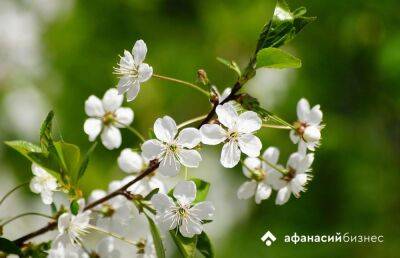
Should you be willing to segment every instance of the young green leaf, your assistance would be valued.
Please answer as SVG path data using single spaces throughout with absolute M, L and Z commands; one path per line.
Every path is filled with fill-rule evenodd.
M 217 60 L 221 63 L 225 65 L 237 73 L 240 78 L 242 74 L 240 69 L 236 62 L 232 61 L 229 61 L 223 58 L 219 57 L 217 57 Z
M 47 154 L 52 147 L 53 143 L 52 134 L 51 136 L 52 126 L 52 121 L 54 117 L 54 112 L 52 111 L 50 111 L 41 126 L 40 133 L 40 145 L 43 152 Z
M 159 192 L 159 188 L 154 188 L 156 189 L 153 189 L 150 193 L 145 196 L 143 200 L 149 201 L 152 197 L 153 195 Z
M 165 250 L 163 246 L 162 240 L 158 229 L 156 225 L 152 219 L 145 213 L 146 216 L 149 223 L 150 230 L 152 235 L 154 245 L 156 250 L 157 258 L 164 258 L 165 256 Z
M 77 215 L 79 211 L 79 207 L 80 208 L 78 203 L 76 199 L 72 201 L 70 205 L 70 210 L 73 215 Z
M 195 203 L 201 202 L 205 200 L 208 194 L 210 185 L 209 183 L 200 179 L 196 178 L 189 179 L 194 182 L 196 186 L 197 193 L 196 194 L 196 199 L 194 200 L 194 204 Z
M 257 57 L 257 68 L 265 67 L 266 68 L 276 68 L 280 69 L 285 68 L 297 68 L 301 67 L 301 60 L 286 52 L 280 49 L 271 47 L 269 48 L 265 48 L 258 52 Z
M 57 141 L 59 142 L 54 142 L 55 150 L 56 148 L 57 155 L 59 162 L 61 168 L 62 166 L 64 174 L 65 173 L 67 173 L 72 176 L 76 173 L 74 173 L 78 168 L 78 167 L 80 159 L 80 150 L 78 146 L 68 143 L 61 141 Z
M 170 234 L 174 242 L 178 248 L 183 257 L 187 258 L 191 258 L 195 257 L 197 240 L 197 235 L 192 238 L 187 238 L 182 236 L 179 231 L 171 230 L 170 229 Z
M 208 258 L 212 258 L 214 257 L 214 253 L 212 245 L 210 240 L 206 233 L 204 231 L 199 235 L 197 237 L 197 243 L 196 247 L 198 251 L 204 255 L 204 257 Z
M 90 156 L 92 152 L 93 152 L 97 145 L 97 141 L 96 143 L 95 141 L 86 153 L 81 162 L 79 168 L 76 178 L 76 182 L 78 182 L 83 176 L 87 168 L 89 161 Z
M 5 238 L 0 238 L 0 251 L 5 253 L 6 254 L 15 254 L 20 256 L 21 258 L 22 254 L 21 251 L 17 245 L 13 242 Z

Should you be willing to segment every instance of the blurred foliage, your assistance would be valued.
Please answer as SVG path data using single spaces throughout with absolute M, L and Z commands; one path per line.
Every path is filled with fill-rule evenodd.
M 323 132 L 323 144 L 317 153 L 314 166 L 315 176 L 307 192 L 298 200 L 293 199 L 281 207 L 274 206 L 273 198 L 258 206 L 252 205 L 251 218 L 239 224 L 220 241 L 215 251 L 218 257 L 397 257 L 399 251 L 400 211 L 398 187 L 400 159 L 400 86 L 400 30 L 399 2 L 394 0 L 376 1 L 371 0 L 325 1 L 288 1 L 292 7 L 306 5 L 309 15 L 318 17 L 316 22 L 310 25 L 288 46 L 302 61 L 303 67 L 296 72 L 296 78 L 287 89 L 290 93 L 271 111 L 290 121 L 295 120 L 295 107 L 299 98 L 305 97 L 313 104 L 321 104 L 326 126 Z M 111 72 L 124 48 L 131 50 L 133 42 L 141 37 L 147 42 L 149 50 L 147 60 L 157 73 L 195 82 L 197 69 L 204 68 L 213 84 L 221 89 L 235 82 L 235 74 L 215 60 L 217 56 L 236 61 L 243 68 L 253 52 L 261 29 L 271 14 L 274 1 L 264 0 L 195 1 L 191 0 L 109 0 L 90 1 L 76 0 L 73 10 L 65 17 L 51 23 L 43 33 L 45 56 L 62 81 L 63 86 L 58 93 L 51 87 L 52 80 L 42 80 L 40 84 L 54 108 L 60 133 L 66 141 L 75 143 L 87 150 L 90 146 L 82 127 L 85 117 L 83 103 L 90 94 L 102 96 L 106 89 L 117 84 L 117 79 Z M 207 112 L 209 107 L 207 100 L 196 92 L 180 86 L 154 78 L 143 85 L 139 98 L 129 105 L 135 110 L 135 126 L 144 133 L 151 126 L 155 118 L 169 113 L 179 122 Z M 333 234 L 337 232 L 350 232 L 354 234 L 385 234 L 385 244 L 311 244 L 285 245 L 277 243 L 267 248 L 259 239 L 268 228 L 281 240 L 285 234 L 296 232 L 303 234 Z M 115 162 L 119 153 L 98 147 L 81 184 L 87 192 L 94 188 L 105 187 L 110 179 L 122 176 Z M 268 130 L 262 132 L 264 146 L 282 146 L 282 162 L 295 147 L 290 143 L 287 132 Z M 30 176 L 29 165 L 8 148 L 3 157 L 23 181 Z M 123 132 L 125 140 L 122 147 L 139 143 L 127 132 Z M 242 176 L 238 167 L 235 173 L 228 173 L 241 181 Z

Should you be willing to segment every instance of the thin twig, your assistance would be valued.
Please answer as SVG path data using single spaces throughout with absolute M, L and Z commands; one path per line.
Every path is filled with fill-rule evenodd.
M 136 245 L 136 242 L 133 241 L 125 238 L 125 237 L 119 235 L 112 232 L 107 231 L 100 228 L 96 227 L 92 225 L 89 225 L 88 228 L 89 228 L 102 233 L 113 237 L 125 242 L 132 245 Z
M 161 79 L 178 83 L 184 85 L 188 86 L 201 92 L 208 97 L 210 96 L 209 92 L 203 89 L 197 85 L 192 83 L 177 79 L 165 76 L 158 75 L 156 74 L 151 75 L 156 78 L 157 78 Z
M 293 129 L 291 127 L 282 125 L 264 124 L 262 124 L 263 129 L 264 128 L 268 128 L 281 129 L 286 129 L 288 130 Z
M 178 125 L 177 128 L 180 129 L 184 127 L 193 123 L 201 121 L 207 117 L 207 113 L 206 115 L 199 116 L 192 119 L 186 121 Z
M 25 182 L 15 187 L 5 194 L 1 200 L 0 201 L 0 205 L 5 201 L 7 197 L 11 195 L 13 192 L 22 187 L 29 184 L 29 182 Z
M 32 215 L 39 216 L 51 219 L 55 219 L 53 217 L 43 214 L 35 212 L 25 212 L 27 213 L 23 213 L 15 216 L 3 222 L 0 226 L 0 227 L 4 227 L 7 224 L 19 218 L 26 216 Z

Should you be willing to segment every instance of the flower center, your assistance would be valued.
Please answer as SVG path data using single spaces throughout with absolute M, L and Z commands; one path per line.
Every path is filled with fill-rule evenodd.
M 136 243 L 137 253 L 138 254 L 143 254 L 145 253 L 145 249 L 147 241 L 146 239 L 141 239 Z
M 300 137 L 304 137 L 303 136 L 305 130 L 308 126 L 308 124 L 304 122 L 298 121 L 294 123 L 294 127 L 296 131 L 296 134 L 300 136 Z
M 114 123 L 116 118 L 115 114 L 112 112 L 108 112 L 103 116 L 102 121 L 104 125 L 110 125 Z
M 295 177 L 296 171 L 295 169 L 289 166 L 288 171 L 282 178 L 284 180 L 288 182 L 289 182 Z
M 228 133 L 228 139 L 231 140 L 237 140 L 239 136 L 239 133 L 236 131 L 232 131 Z
M 266 175 L 265 171 L 263 171 L 263 170 L 259 168 L 260 169 L 256 169 L 251 171 L 252 172 L 251 174 L 251 178 L 258 182 L 263 181 L 265 179 Z

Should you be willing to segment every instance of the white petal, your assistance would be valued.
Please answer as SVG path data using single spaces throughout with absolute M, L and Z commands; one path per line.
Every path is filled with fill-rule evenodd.
M 307 126 L 304 131 L 303 137 L 306 142 L 310 143 L 314 142 L 318 142 L 319 141 L 321 137 L 321 133 L 319 128 L 317 127 L 319 126 Z
M 244 134 L 239 137 L 238 142 L 239 146 L 241 151 L 251 157 L 256 157 L 260 155 L 261 147 L 262 149 L 262 144 L 259 138 L 251 134 Z
M 139 76 L 138 74 L 138 79 L 140 82 L 144 82 L 150 79 L 153 73 L 153 68 L 147 64 L 144 63 L 139 66 L 138 70 Z
M 149 160 L 160 158 L 161 154 L 165 151 L 165 147 L 164 144 L 157 140 L 153 140 L 155 139 L 151 140 L 148 140 L 142 144 L 141 149 L 142 147 L 142 153 L 143 157 Z
M 270 147 L 266 149 L 263 154 L 263 159 L 267 161 L 268 162 L 263 162 L 263 166 L 264 170 L 274 169 L 272 167 L 268 165 L 268 163 L 277 164 L 279 156 L 279 149 L 275 147 Z
M 318 125 L 322 122 L 323 114 L 321 110 L 320 109 L 320 105 L 315 105 L 311 110 L 307 118 L 307 122 L 312 125 Z
M 225 88 L 223 92 L 219 97 L 219 103 L 223 102 L 231 93 L 232 89 L 230 87 L 226 87 L 228 88 Z
M 96 189 L 92 191 L 88 199 L 89 203 L 91 203 L 100 199 L 106 196 L 106 192 L 103 190 Z
M 308 115 L 310 111 L 310 106 L 307 100 L 303 98 L 301 99 L 300 99 L 297 105 L 297 116 L 300 121 L 306 121 Z
M 167 189 L 163 182 L 164 181 L 162 181 L 158 179 L 153 176 L 149 181 L 148 184 L 150 189 L 149 189 L 150 191 L 155 189 L 157 188 L 159 189 L 159 193 L 167 193 Z
M 181 164 L 187 167 L 195 168 L 199 166 L 199 164 L 202 160 L 200 153 L 198 151 L 194 150 L 180 149 L 177 155 Z
M 118 128 L 117 128 L 113 126 L 109 126 L 104 128 L 102 133 L 101 134 L 101 139 L 103 144 L 107 149 L 111 150 L 117 148 L 119 148 L 122 142 L 121 134 Z
M 171 176 L 169 177 L 175 176 L 179 173 L 181 166 L 180 164 L 173 154 L 169 153 L 168 153 L 162 160 L 159 166 L 158 172 L 159 171 L 162 175 L 167 176 Z
M 182 224 L 179 228 L 181 234 L 185 237 L 191 238 L 195 235 L 197 234 L 201 234 L 202 230 L 202 226 L 200 222 L 194 221 L 188 218 L 184 219 L 183 218 Z
M 239 188 L 237 192 L 237 195 L 238 199 L 247 199 L 251 197 L 255 194 L 257 186 L 257 182 L 253 180 L 251 181 L 247 181 L 242 184 Z
M 146 43 L 142 40 L 141 39 L 136 41 L 133 47 L 132 52 L 135 64 L 141 64 L 144 60 L 146 56 L 147 52 L 147 47 Z
M 41 198 L 43 203 L 47 205 L 50 205 L 53 201 L 53 193 L 54 192 L 50 191 L 45 190 L 47 191 L 42 191 L 41 194 Z
M 201 141 L 201 135 L 198 129 L 194 128 L 184 128 L 179 134 L 176 141 L 179 145 L 189 149 L 193 148 L 198 145 Z
M 79 212 L 80 214 L 83 210 L 85 206 L 85 200 L 86 199 L 82 198 L 77 201 L 77 202 L 79 206 Z
M 116 88 L 112 88 L 108 90 L 107 90 L 104 95 L 102 101 L 104 110 L 107 112 L 113 112 L 119 108 L 122 104 L 123 100 L 123 96 L 118 94 L 118 90 Z
M 195 204 L 191 209 L 190 207 L 190 214 L 200 220 L 204 220 L 211 219 L 213 216 L 215 211 L 215 207 L 213 205 L 210 201 L 206 201 Z
M 127 148 L 123 150 L 122 150 L 120 155 L 117 160 L 120 169 L 127 173 L 137 173 L 141 171 L 144 166 L 144 161 L 142 157 L 136 152 L 135 152 L 128 148 Z
M 304 156 L 299 153 L 295 152 L 297 153 L 292 153 L 289 157 L 288 161 L 287 162 L 287 167 L 289 168 L 298 169 L 296 168 L 300 167 L 301 161 L 302 160 Z
M 135 81 L 128 76 L 122 76 L 119 81 L 117 87 L 119 95 L 124 93 L 133 85 Z
M 44 177 L 48 175 L 49 175 L 43 168 L 34 163 L 32 163 L 31 167 L 32 173 L 36 176 L 40 177 Z
M 58 187 L 56 178 L 55 178 L 50 174 L 48 174 L 48 178 L 46 180 L 44 184 L 45 188 L 50 191 L 55 191 L 57 188 Z
M 305 191 L 305 186 L 307 183 L 309 178 L 311 178 L 310 176 L 305 173 L 300 173 L 302 174 L 297 174 L 292 180 L 290 183 L 290 186 L 293 193 L 297 198 L 298 196 L 299 198 L 300 192 Z
M 43 187 L 38 177 L 34 177 L 30 182 L 30 190 L 34 193 L 38 193 L 42 192 Z
M 96 247 L 96 253 L 102 257 L 110 257 L 108 256 L 114 249 L 114 238 L 110 237 L 106 237 L 99 241 Z
M 288 186 L 286 186 L 282 188 L 278 191 L 276 198 L 276 202 L 275 200 L 276 205 L 282 205 L 286 203 L 289 200 L 291 192 Z
M 119 189 L 124 183 L 122 181 L 118 180 L 114 180 L 110 182 L 108 186 L 108 192 L 113 192 Z M 126 181 L 130 179 L 124 179 Z
M 85 102 L 85 112 L 88 116 L 93 117 L 102 117 L 105 113 L 104 108 L 103 110 L 103 105 L 100 99 L 97 97 L 93 95 L 92 94 Z
M 174 139 L 176 135 L 178 130 L 175 122 L 172 118 L 168 116 L 164 116 L 163 118 L 158 118 L 155 123 L 154 126 L 154 132 L 157 138 L 162 141 L 164 142 L 171 143 Z
M 220 160 L 222 165 L 227 168 L 231 168 L 237 165 L 240 159 L 241 152 L 240 151 L 238 145 L 235 141 L 230 141 L 227 143 L 225 143 L 222 149 Z
M 192 181 L 180 181 L 175 187 L 173 192 L 173 196 L 182 204 L 187 204 L 191 203 L 195 200 L 196 194 L 196 186 L 194 182 Z
M 89 137 L 89 141 L 94 141 L 100 133 L 102 128 L 102 121 L 99 119 L 94 118 L 90 118 L 86 120 L 84 124 L 84 131 Z
M 287 182 L 282 179 L 282 175 L 281 173 L 276 171 L 277 170 L 269 170 L 267 174 L 267 176 L 265 180 L 268 184 L 272 186 L 274 190 L 278 190 L 287 185 Z M 279 165 L 277 166 L 283 169 L 285 169 L 280 165 Z
M 256 203 L 259 204 L 261 203 L 261 201 L 269 198 L 272 192 L 272 188 L 269 185 L 262 182 L 260 183 L 259 183 L 256 190 L 255 199 Z
M 140 90 L 140 83 L 137 81 L 135 81 L 131 86 L 129 90 L 127 92 L 127 101 L 129 102 L 134 100 L 137 96 Z
M 310 153 L 306 155 L 301 159 L 299 166 L 295 169 L 297 169 L 297 173 L 300 173 L 308 171 L 312 164 L 314 160 L 314 154 L 312 153 Z
M 260 159 L 258 158 L 247 157 L 244 161 L 245 166 L 243 166 L 243 170 L 242 168 L 243 173 L 246 177 L 251 178 L 251 171 L 249 171 L 249 169 L 254 170 L 258 170 L 262 169 L 262 163 Z
M 129 68 L 134 66 L 134 60 L 132 55 L 129 51 L 125 50 L 124 51 L 124 55 L 125 56 L 121 57 L 119 65 L 125 68 Z
M 167 209 L 174 206 L 174 204 L 171 198 L 164 194 L 158 193 L 156 193 L 156 194 L 152 196 L 151 201 L 152 205 L 154 206 L 158 213 L 162 213 Z
M 240 115 L 238 121 L 238 131 L 244 133 L 251 133 L 260 129 L 262 124 L 262 122 L 259 116 L 255 112 L 251 111 L 247 111 L 241 114 Z
M 300 141 L 300 137 L 299 136 L 295 131 L 296 130 L 290 130 L 290 134 L 289 134 L 291 141 L 295 144 L 296 144 Z
M 232 129 L 236 128 L 237 121 L 238 119 L 238 115 L 235 109 L 232 104 L 228 102 L 222 105 L 218 105 L 216 109 L 216 112 L 218 116 L 218 120 L 225 126 L 230 129 Z
M 201 141 L 205 144 L 212 145 L 216 145 L 222 142 L 226 139 L 226 133 L 224 129 L 219 125 L 213 124 L 204 124 L 200 129 L 201 137 L 202 137 Z
M 58 219 L 58 229 L 60 233 L 64 233 L 65 230 L 69 227 L 71 219 L 71 215 L 68 213 L 63 213 Z
M 134 118 L 134 114 L 132 110 L 129 108 L 118 108 L 115 113 L 116 119 L 119 122 L 115 125 L 118 127 L 122 128 L 127 126 L 131 124 Z

